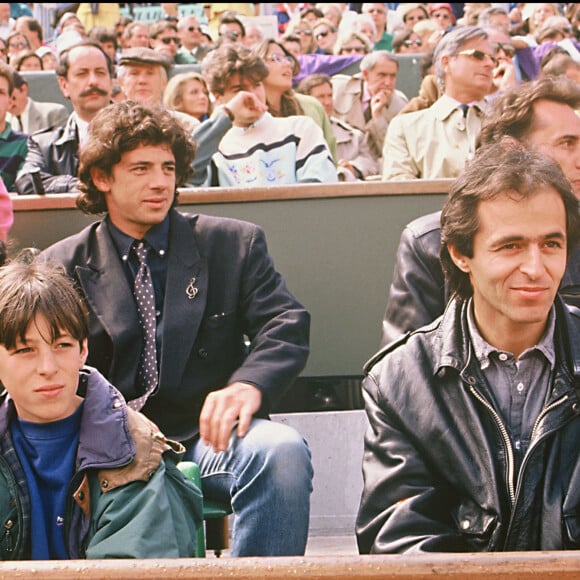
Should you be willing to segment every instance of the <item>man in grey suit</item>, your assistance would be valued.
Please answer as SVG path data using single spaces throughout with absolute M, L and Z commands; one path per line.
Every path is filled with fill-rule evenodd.
M 230 501 L 235 515 L 231 553 L 235 556 L 303 555 L 306 545 L 313 474 L 308 445 L 293 428 L 267 420 L 269 411 L 303 369 L 309 353 L 310 315 L 291 294 L 268 252 L 264 232 L 254 224 L 233 219 L 181 213 L 174 208 L 178 190 L 189 180 L 195 147 L 184 128 L 168 110 L 133 101 L 126 101 L 103 108 L 94 118 L 80 154 L 78 207 L 88 214 L 106 214 L 103 219 L 44 250 L 43 256 L 64 265 L 86 298 L 90 312 L 89 365 L 97 368 L 120 389 L 132 407 L 145 396 L 142 411 L 169 437 L 181 441 L 187 449 L 184 458 L 193 460 L 201 466 L 203 495 Z M 148 249 L 148 267 L 152 274 L 153 318 L 149 335 L 140 328 L 137 303 L 132 290 L 139 265 L 134 254 L 144 244 Z M 149 382 L 140 381 L 139 362 L 143 346 L 151 336 L 156 337 L 156 356 L 150 357 Z
M 13 71 L 14 88 L 12 99 L 12 107 L 7 118 L 13 130 L 26 134 L 30 134 L 40 130 L 51 130 L 65 124 L 70 113 L 66 106 L 60 103 L 38 101 L 31 98 L 29 94 L 29 85 L 25 78 L 17 71 Z

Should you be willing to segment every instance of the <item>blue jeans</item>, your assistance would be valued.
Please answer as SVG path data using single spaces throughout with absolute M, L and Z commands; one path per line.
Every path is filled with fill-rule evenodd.
M 286 425 L 263 419 L 253 419 L 248 433 L 242 438 L 232 434 L 228 451 L 216 453 L 199 440 L 186 452 L 184 459 L 192 460 L 200 466 L 203 493 L 205 497 L 223 501 L 231 501 L 234 515 L 231 548 L 231 556 L 283 556 L 304 555 L 308 534 L 313 471 L 310 451 L 306 442 L 296 430 Z

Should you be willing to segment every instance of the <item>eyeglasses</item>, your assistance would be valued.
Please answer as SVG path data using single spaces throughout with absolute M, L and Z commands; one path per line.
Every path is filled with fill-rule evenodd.
M 27 47 L 28 45 L 24 42 L 12 42 L 7 45 L 11 48 L 18 49 L 28 48 Z
M 494 50 L 494 54 L 497 54 L 501 49 L 506 56 L 510 58 L 515 56 L 516 50 L 513 45 L 499 42 L 491 43 Z
M 166 45 L 168 45 L 173 42 L 175 44 L 179 44 L 180 40 L 178 37 L 166 37 L 164 38 L 160 38 L 161 42 L 162 42 Z
M 222 37 L 226 37 L 231 40 L 235 41 L 239 38 L 240 34 L 240 32 L 236 30 L 232 30 L 232 31 L 220 33 L 219 36 Z
M 469 56 L 474 58 L 479 61 L 484 61 L 486 57 L 490 59 L 494 65 L 497 65 L 498 61 L 496 57 L 492 55 L 482 51 L 475 49 L 465 49 L 467 50 L 460 51 L 456 53 L 456 56 L 461 55 Z
M 414 45 L 418 46 L 422 46 L 422 40 L 420 39 L 408 39 L 403 42 L 403 43 L 405 46 L 410 47 Z
M 330 33 L 329 29 L 325 31 L 322 31 L 315 34 L 315 38 L 316 40 L 320 40 L 322 38 L 326 38 Z
M 202 31 L 201 27 L 191 26 L 186 29 L 190 32 L 192 32 L 196 31 L 200 32 Z
M 314 33 L 310 30 L 298 30 L 294 33 L 297 35 L 301 35 L 312 36 L 313 34 Z
M 286 63 L 293 64 L 294 62 L 293 58 L 287 55 L 273 54 L 266 57 L 266 60 L 277 63 L 277 64 Z
M 343 47 L 340 52 L 347 53 L 355 53 L 362 54 L 366 53 L 366 48 L 362 46 L 358 46 L 360 47 Z

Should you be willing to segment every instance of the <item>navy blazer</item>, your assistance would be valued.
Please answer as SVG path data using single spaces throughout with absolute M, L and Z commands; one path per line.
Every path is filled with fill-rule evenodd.
M 168 267 L 164 301 L 159 390 L 147 402 L 143 411 L 168 437 L 183 441 L 197 434 L 199 413 L 206 395 L 237 380 L 255 384 L 263 392 L 263 404 L 258 416 L 265 416 L 305 366 L 309 352 L 310 315 L 288 290 L 282 276 L 276 271 L 267 247 L 263 230 L 257 225 L 234 219 L 197 214 L 184 214 L 171 209 Z M 102 219 L 47 248 L 41 255 L 64 266 L 78 283 L 86 298 L 90 313 L 90 329 L 88 365 L 96 367 L 130 400 L 138 396 L 135 386 L 142 339 L 136 304 L 119 256 L 106 224 Z M 198 291 L 192 299 L 185 290 L 193 285 Z

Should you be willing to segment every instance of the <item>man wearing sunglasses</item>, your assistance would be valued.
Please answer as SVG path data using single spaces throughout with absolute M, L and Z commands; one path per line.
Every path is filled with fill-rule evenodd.
M 207 53 L 209 48 L 205 40 L 202 27 L 196 15 L 186 15 L 179 19 L 177 26 L 178 34 L 180 41 L 180 46 L 178 50 L 178 54 L 183 53 L 187 53 L 195 58 L 195 62 L 200 62 Z
M 487 96 L 492 90 L 493 74 L 497 61 L 488 32 L 477 26 L 463 26 L 446 33 L 439 42 L 434 54 L 434 67 L 438 85 L 443 93 L 429 108 L 396 116 L 389 124 L 384 143 L 382 181 L 413 179 L 455 178 L 459 175 L 468 159 L 473 156 L 482 120 L 488 108 Z
M 150 40 L 150 46 L 153 50 L 158 51 L 166 55 L 170 60 L 172 64 L 195 64 L 197 61 L 191 53 L 186 51 L 179 51 L 181 40 L 179 35 L 177 26 L 174 22 L 166 20 L 161 20 L 151 25 L 149 32 Z

